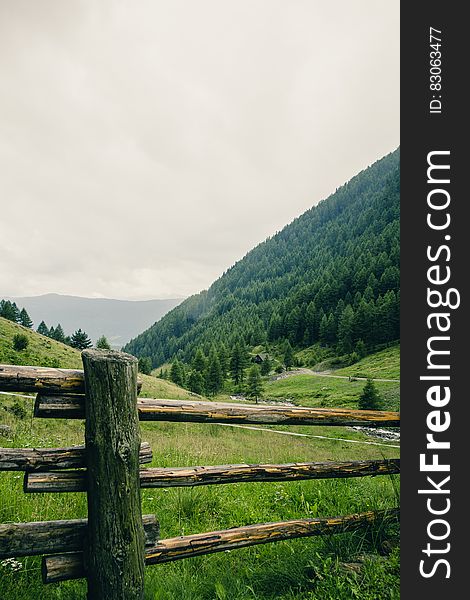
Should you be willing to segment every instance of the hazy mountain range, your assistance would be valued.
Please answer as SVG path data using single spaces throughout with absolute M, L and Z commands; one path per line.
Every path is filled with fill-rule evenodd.
M 47 294 L 39 296 L 8 298 L 17 304 L 20 309 L 24 307 L 30 315 L 35 329 L 43 319 L 48 327 L 61 324 L 65 333 L 69 335 L 79 328 L 85 331 L 94 342 L 102 335 L 106 336 L 111 345 L 115 348 L 119 348 L 125 344 L 132 338 L 152 325 L 183 300 L 182 298 L 172 299 L 158 299 L 143 301 L 131 301 L 100 298 L 89 298 L 55 294 Z

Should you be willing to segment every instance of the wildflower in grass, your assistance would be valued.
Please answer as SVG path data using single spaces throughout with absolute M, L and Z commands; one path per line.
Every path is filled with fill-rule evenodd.
M 0 562 L 0 566 L 6 570 L 8 570 L 12 572 L 14 572 L 18 571 L 22 569 L 23 565 L 22 563 L 13 558 L 9 558 Z

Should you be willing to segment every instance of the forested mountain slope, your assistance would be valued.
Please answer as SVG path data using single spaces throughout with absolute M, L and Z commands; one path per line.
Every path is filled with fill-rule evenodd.
M 399 338 L 399 150 L 396 150 L 357 175 L 328 198 L 299 217 L 281 231 L 257 246 L 212 284 L 209 289 L 189 298 L 166 315 L 161 320 L 127 344 L 124 350 L 138 356 L 149 356 L 155 366 L 177 355 L 186 362 L 191 361 L 198 346 L 206 349 L 223 344 L 229 349 L 241 339 L 249 346 L 286 340 L 298 348 L 318 343 L 335 348 L 340 353 L 351 352 L 358 344 L 367 349 Z

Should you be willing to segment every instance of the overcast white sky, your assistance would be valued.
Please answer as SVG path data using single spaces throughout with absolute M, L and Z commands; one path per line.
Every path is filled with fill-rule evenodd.
M 50 292 L 129 299 L 142 299 L 185 296 L 202 290 L 247 251 L 333 191 L 356 173 L 399 145 L 399 1 L 371 0 L 144 0 L 0 0 L 0 296 L 36 295 Z

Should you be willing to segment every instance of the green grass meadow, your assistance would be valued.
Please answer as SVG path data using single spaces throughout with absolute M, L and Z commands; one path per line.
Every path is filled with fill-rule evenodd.
M 288 600 L 374 600 L 399 599 L 399 525 L 386 521 L 353 533 L 281 542 L 193 558 L 146 568 L 145 600 L 237 600 L 278 598 Z M 142 490 L 142 513 L 154 513 L 160 521 L 162 538 L 272 521 L 340 515 L 395 507 L 399 504 L 399 476 L 293 482 L 245 483 L 201 487 Z M 259 431 L 210 424 L 160 423 L 141 423 L 142 440 L 150 443 L 154 453 L 153 466 L 181 466 L 214 464 L 344 460 L 399 457 L 399 449 L 379 440 L 382 445 L 282 435 L 271 430 Z M 32 399 L 0 394 L 0 422 L 11 429 L 0 436 L 1 447 L 56 447 L 83 443 L 84 425 L 82 421 L 32 418 Z M 0 523 L 79 518 L 86 516 L 86 494 L 23 494 L 23 473 L 0 472 Z M 40 569 L 41 557 L 19 558 L 16 571 L 7 564 L 0 565 L 0 600 L 82 600 L 87 597 L 84 580 L 42 585 Z M 266 396 L 275 399 L 290 397 L 299 405 L 354 406 L 364 382 L 299 375 L 266 383 Z M 290 427 L 288 431 L 368 442 L 374 439 L 357 430 L 335 427 Z M 189 394 L 171 383 L 145 376 L 142 395 L 189 399 Z M 383 396 L 393 396 L 389 403 L 395 405 L 396 383 L 377 386 Z M 3 354 L 0 346 L 0 362 L 19 363 L 17 357 Z M 33 357 L 43 365 L 44 356 L 40 347 Z M 68 352 L 53 345 L 47 349 L 53 360 L 55 351 Z M 65 366 L 81 366 L 72 363 L 77 357 L 74 350 Z M 33 334 L 35 344 L 42 342 Z M 14 415 L 11 408 L 18 405 Z

